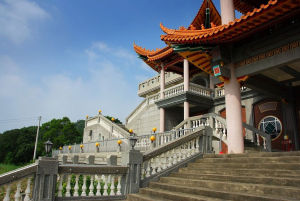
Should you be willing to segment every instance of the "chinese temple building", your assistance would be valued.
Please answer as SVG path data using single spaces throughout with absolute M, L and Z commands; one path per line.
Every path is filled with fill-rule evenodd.
M 153 50 L 148 50 L 134 43 L 134 50 L 143 61 L 159 75 L 139 85 L 139 95 L 147 99 L 148 107 L 141 105 L 127 118 L 127 126 L 141 133 L 145 132 L 144 127 L 158 127 L 160 132 L 170 130 L 182 121 L 197 115 L 213 112 L 217 113 L 226 118 L 227 132 L 227 142 L 222 146 L 224 152 L 233 153 L 244 153 L 244 138 L 250 137 L 252 141 L 257 139 L 250 133 L 246 133 L 243 122 L 263 131 L 271 136 L 272 142 L 272 150 L 286 151 L 286 141 L 289 145 L 289 149 L 299 150 L 300 130 L 300 0 L 220 0 L 221 13 L 219 13 L 211 0 L 204 0 L 196 16 L 188 26 L 175 29 L 160 24 L 163 33 L 159 38 L 167 44 L 164 48 Z M 240 18 L 235 18 L 235 9 L 243 14 Z M 151 110 L 149 104 L 152 100 L 156 108 Z M 146 121 L 150 126 L 146 126 Z

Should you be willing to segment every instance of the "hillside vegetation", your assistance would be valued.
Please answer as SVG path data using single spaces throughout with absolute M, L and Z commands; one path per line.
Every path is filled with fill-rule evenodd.
M 30 126 L 19 129 L 15 129 L 7 131 L 0 135 L 0 163 L 5 164 L 9 164 L 20 165 L 28 163 L 32 160 L 34 149 L 35 140 L 37 128 L 36 126 Z M 54 119 L 50 121 L 43 124 L 40 128 L 40 133 L 38 143 L 37 152 L 37 156 L 45 155 L 44 150 L 44 143 L 49 139 L 53 144 L 53 148 L 56 149 L 66 144 L 71 144 L 78 143 L 82 142 L 83 131 L 84 127 L 84 120 L 80 120 L 74 123 L 70 121 L 68 117 L 65 117 L 61 119 Z

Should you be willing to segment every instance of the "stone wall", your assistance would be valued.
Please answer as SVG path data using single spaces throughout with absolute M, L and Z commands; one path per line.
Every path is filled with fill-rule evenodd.
M 159 117 L 160 115 L 158 107 L 154 104 L 149 104 L 144 108 L 142 112 L 141 112 L 136 116 L 127 124 L 126 123 L 126 128 L 131 129 L 133 129 L 134 133 L 139 134 L 137 135 L 148 134 L 152 131 L 152 128 L 157 127 L 155 128 L 159 129 L 159 121 L 160 123 Z

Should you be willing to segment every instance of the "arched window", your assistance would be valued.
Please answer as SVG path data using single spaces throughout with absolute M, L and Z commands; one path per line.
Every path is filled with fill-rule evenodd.
M 260 130 L 261 130 L 266 133 L 270 135 L 271 135 L 271 139 L 274 140 L 278 138 L 281 135 L 282 131 L 282 124 L 280 120 L 277 117 L 273 116 L 266 116 L 260 121 L 259 126 Z

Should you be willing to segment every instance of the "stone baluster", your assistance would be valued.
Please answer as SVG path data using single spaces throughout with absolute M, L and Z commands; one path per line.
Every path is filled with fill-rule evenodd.
M 78 173 L 75 177 L 75 181 L 74 192 L 73 196 L 76 197 L 80 196 L 79 195 L 78 191 L 79 189 L 78 180 L 79 182 L 79 176 Z
M 96 195 L 97 196 L 101 196 L 101 177 L 100 179 L 99 175 L 97 175 L 97 185 L 96 190 L 97 188 Z
M 263 146 L 265 150 L 266 148 L 266 140 L 267 139 L 263 138 Z
M 177 162 L 176 150 L 174 149 L 172 149 L 172 153 L 173 159 L 172 163 L 174 166 Z
M 161 169 L 163 170 L 167 168 L 166 159 L 165 153 L 162 153 L 161 156 L 161 161 L 160 159 L 161 165 Z
M 108 176 L 102 175 L 103 180 L 104 184 L 104 190 L 103 194 L 104 196 L 108 196 L 108 186 L 107 182 L 108 184 L 107 177 Z
M 190 157 L 191 155 L 191 142 L 187 142 L 187 157 Z
M 181 147 L 178 147 L 176 148 L 177 152 L 177 160 L 179 163 L 182 159 Z
M 199 143 L 200 139 L 200 137 L 197 137 L 196 140 L 196 153 L 199 153 L 200 151 Z
M 67 197 L 71 197 L 71 174 L 69 174 L 68 177 L 67 181 L 66 192 L 65 196 Z
M 166 168 L 168 168 L 172 166 L 171 160 L 170 151 L 167 151 L 165 156 L 166 164 Z
M 10 201 L 10 196 L 11 188 L 11 184 L 8 184 L 6 189 L 6 193 L 4 198 L 3 201 Z
M 89 187 L 88 187 L 90 190 L 89 195 L 90 197 L 94 196 L 94 191 L 93 193 L 94 189 L 94 177 L 95 176 L 91 175 L 91 182 Z
M 83 181 L 82 192 L 81 196 L 87 196 L 86 192 L 87 188 L 86 184 L 87 176 L 85 175 L 83 175 Z
M 21 201 L 21 192 L 20 194 L 21 190 L 21 181 L 22 180 L 18 181 L 17 186 L 17 188 L 14 196 L 15 200 L 16 201 Z
M 60 175 L 59 176 L 59 182 L 58 193 L 58 197 L 62 197 L 62 193 L 63 187 L 62 182 L 63 184 L 63 176 L 65 175 L 62 174 Z
M 117 195 L 115 193 L 115 181 L 114 183 L 115 179 L 114 175 L 111 175 L 111 185 L 110 189 L 111 189 L 110 195 L 113 196 Z
M 151 161 L 150 159 L 151 163 L 152 167 L 151 165 L 152 169 L 151 175 L 153 175 L 157 173 L 156 170 L 156 160 L 154 158 L 151 158 Z
M 29 177 L 27 180 L 27 186 L 25 192 L 25 196 L 24 201 L 30 201 L 31 200 L 30 198 L 31 188 L 30 187 L 31 183 L 31 179 L 33 178 Z
M 162 170 L 161 167 L 162 163 L 160 162 L 162 162 L 161 157 L 161 155 L 160 155 L 156 157 L 157 171 L 158 172 L 160 172 Z
M 147 177 L 151 176 L 151 168 L 150 161 L 149 160 L 145 162 L 144 165 L 144 167 L 147 163 L 147 168 L 145 168 L 145 177 Z
M 118 175 L 118 180 L 117 191 L 116 195 L 121 195 L 121 175 Z
M 257 132 L 256 137 L 257 145 L 260 146 L 259 134 Z

